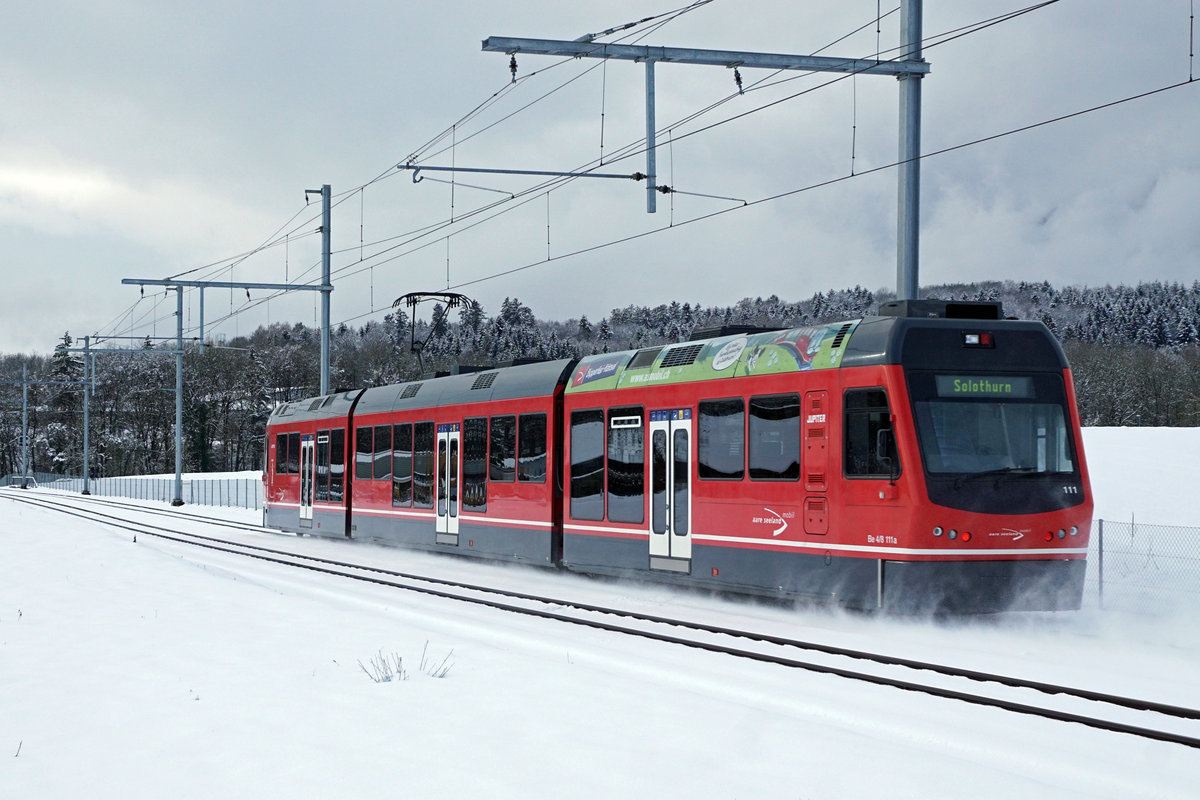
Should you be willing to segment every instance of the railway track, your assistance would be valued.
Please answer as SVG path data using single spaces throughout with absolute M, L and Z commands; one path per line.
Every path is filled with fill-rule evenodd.
M 1159 741 L 1200 749 L 1200 710 L 1082 689 L 766 634 L 419 575 L 215 537 L 142 522 L 97 510 L 80 510 L 77 505 L 81 498 L 60 498 L 3 490 L 0 497 L 78 517 L 133 533 L 377 585 L 662 642 L 759 662 L 834 676 Z M 186 521 L 259 532 L 267 529 L 184 513 Z M 180 513 L 102 502 L 123 512 L 154 513 L 179 519 Z

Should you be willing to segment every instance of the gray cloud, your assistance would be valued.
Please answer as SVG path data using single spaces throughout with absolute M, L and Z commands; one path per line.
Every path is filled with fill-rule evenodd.
M 488 34 L 569 39 L 663 10 L 640 2 L 379 2 L 262 4 L 50 1 L 12 10 L 0 58 L 7 85 L 0 111 L 0 224 L 8 265 L 0 351 L 49 351 L 62 333 L 117 332 L 111 323 L 139 300 L 123 277 L 162 277 L 242 253 L 260 244 L 304 205 L 303 191 L 328 181 L 339 194 L 373 179 L 509 83 L 507 57 L 478 51 Z M 399 294 L 471 281 L 546 259 L 555 260 L 465 289 L 493 312 L 505 296 L 518 296 L 543 317 L 602 316 L 612 307 L 677 299 L 716 305 L 773 293 L 795 299 L 842 286 L 893 287 L 895 280 L 895 174 L 889 169 L 690 225 L 680 223 L 736 204 L 684 195 L 659 198 L 659 214 L 646 216 L 641 184 L 582 180 L 491 221 L 404 256 L 414 245 L 356 264 L 409 232 L 449 218 L 451 187 L 398 174 L 344 198 L 335 211 L 335 320 L 379 318 Z M 922 283 L 1003 278 L 1091 284 L 1200 278 L 1200 228 L 1193 223 L 1200 196 L 1200 88 L 1195 84 L 1075 119 L 925 160 L 923 167 Z M 924 82 L 924 151 L 930 152 L 1187 79 L 1188 7 L 1186 0 L 1143 4 L 1103 0 L 1084 4 L 1065 2 L 926 51 L 934 70 Z M 827 81 L 829 76 L 801 78 L 741 96 L 660 140 L 659 180 L 686 191 L 755 200 L 846 176 L 892 162 L 896 156 L 896 85 L 887 77 L 846 80 L 691 137 L 689 131 Z M 644 134 L 642 66 L 615 62 L 594 70 L 495 128 L 480 130 L 597 64 L 519 56 L 520 84 L 454 133 L 457 145 L 428 163 L 567 170 L 598 158 L 602 134 L 607 159 Z M 810 53 L 875 17 L 875 2 L 735 3 L 718 0 L 653 33 L 647 43 Z M 661 65 L 658 70 L 658 124 L 679 120 L 735 91 L 729 70 Z M 317 262 L 314 208 L 297 216 L 298 237 L 238 265 L 235 280 L 292 280 Z M 975 1 L 925 4 L 925 34 L 937 34 L 1018 7 Z M 314 322 L 312 297 L 293 297 L 256 308 L 219 329 L 246 332 L 269 320 Z M 460 185 L 452 193 L 457 218 L 503 196 Z M 873 24 L 827 53 L 859 57 L 874 52 L 877 32 Z M 244 293 L 207 294 L 210 319 L 243 305 Z M 517 192 L 533 181 L 459 175 L 458 181 Z M 557 257 L 672 224 L 673 229 L 569 258 Z M 166 307 L 148 315 L 160 336 L 173 327 Z M 894 14 L 880 26 L 885 49 L 899 38 Z M 641 155 L 611 164 L 612 171 L 643 170 Z M 746 85 L 765 76 L 746 70 Z

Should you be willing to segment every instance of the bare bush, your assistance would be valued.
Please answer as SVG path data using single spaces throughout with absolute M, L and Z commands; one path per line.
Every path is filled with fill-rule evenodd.
M 398 654 L 394 653 L 386 657 L 381 650 L 369 660 L 369 665 L 364 665 L 362 661 L 358 661 L 359 666 L 370 679 L 377 683 L 391 682 L 393 680 L 407 680 L 409 674 L 403 669 L 402 659 Z
M 451 649 L 437 666 L 434 666 L 432 660 L 428 659 L 428 640 L 423 650 L 419 668 L 422 673 L 434 678 L 445 678 L 453 665 L 449 660 L 453 653 L 453 649 Z

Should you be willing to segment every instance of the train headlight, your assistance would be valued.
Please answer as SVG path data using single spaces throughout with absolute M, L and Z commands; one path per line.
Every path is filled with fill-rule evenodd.
M 943 528 L 940 526 L 935 526 L 932 532 L 935 537 L 939 537 L 943 535 Z
M 1070 530 L 1070 535 L 1075 537 L 1078 533 L 1078 529 L 1079 530 L 1077 526 L 1073 526 Z
M 958 538 L 958 533 L 956 529 L 951 529 L 948 533 L 948 537 L 950 540 L 954 540 Z
M 1054 535 L 1053 531 L 1048 531 L 1045 535 L 1045 541 L 1049 542 L 1053 541 Z
M 1059 529 L 1057 533 L 1057 536 L 1060 540 L 1065 538 L 1067 532 L 1063 529 Z
M 971 541 L 972 534 L 968 531 L 962 533 L 962 539 L 963 543 Z

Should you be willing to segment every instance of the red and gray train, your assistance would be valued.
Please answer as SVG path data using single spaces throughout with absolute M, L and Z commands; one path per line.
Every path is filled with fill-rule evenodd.
M 1092 507 L 1071 371 L 1057 341 L 1041 322 L 1003 319 L 999 304 L 920 300 L 884 304 L 876 316 L 834 324 L 767 332 L 738 332 L 665 346 L 467 372 L 289 402 L 278 407 L 267 422 L 266 525 L 312 535 L 372 540 L 408 547 L 731 592 L 826 601 L 852 608 L 942 612 L 1078 609 L 1082 600 Z

